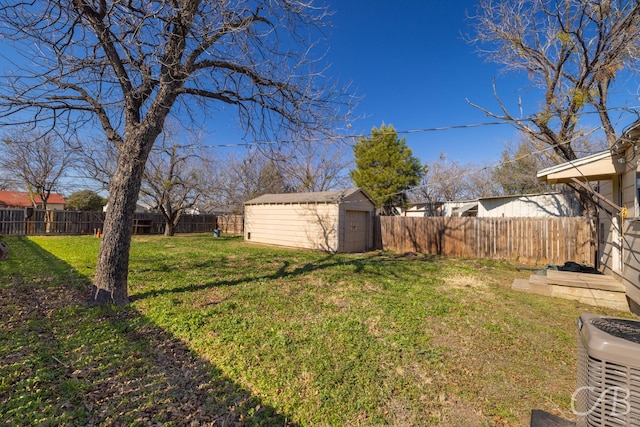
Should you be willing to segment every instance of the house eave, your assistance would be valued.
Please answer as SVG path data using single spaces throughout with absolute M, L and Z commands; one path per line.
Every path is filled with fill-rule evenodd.
M 549 184 L 570 183 L 575 179 L 582 181 L 597 181 L 610 179 L 612 176 L 623 173 L 625 170 L 624 157 L 613 153 L 609 149 L 595 154 L 540 170 L 537 174 L 538 179 Z

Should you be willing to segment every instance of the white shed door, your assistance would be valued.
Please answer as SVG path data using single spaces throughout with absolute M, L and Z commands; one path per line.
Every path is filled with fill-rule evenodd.
M 344 230 L 344 252 L 365 252 L 368 248 L 369 225 L 368 223 L 369 213 L 365 211 L 353 211 L 347 210 L 345 217 L 346 220 Z

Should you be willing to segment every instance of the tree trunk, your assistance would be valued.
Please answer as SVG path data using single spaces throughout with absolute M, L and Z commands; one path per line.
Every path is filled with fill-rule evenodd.
M 165 205 L 160 204 L 160 209 L 163 216 L 164 222 L 165 223 L 164 236 L 170 237 L 175 235 L 174 217 L 174 213 L 169 203 Z
M 175 232 L 173 221 L 169 219 L 165 219 L 165 225 L 164 236 L 171 237 L 169 236 L 174 236 Z
M 109 189 L 109 200 L 103 228 L 103 235 L 99 253 L 91 300 L 92 304 L 101 305 L 111 303 L 118 305 L 129 303 L 127 286 L 128 278 L 129 252 L 131 240 L 133 219 L 140 189 L 146 156 L 144 152 L 149 150 L 131 150 L 127 152 L 121 152 L 119 157 L 116 171 L 112 178 Z

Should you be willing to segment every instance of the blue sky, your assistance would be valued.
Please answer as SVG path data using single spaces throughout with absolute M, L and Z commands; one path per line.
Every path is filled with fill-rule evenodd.
M 350 81 L 363 98 L 356 113 L 366 116 L 353 124 L 354 134 L 368 133 L 373 126 L 379 127 L 381 123 L 392 124 L 398 131 L 407 131 L 484 123 L 496 121 L 467 103 L 467 99 L 489 108 L 497 107 L 493 98 L 492 80 L 499 70 L 497 66 L 479 57 L 474 48 L 463 40 L 463 34 L 469 33 L 471 22 L 467 17 L 467 11 L 473 14 L 476 2 L 468 0 L 444 1 L 407 0 L 396 2 L 363 0 L 333 1 L 334 15 L 331 20 L 334 26 L 329 42 L 332 71 L 342 81 Z M 517 139 L 513 128 L 507 125 L 421 132 L 403 135 L 416 156 L 424 162 L 436 160 L 442 152 L 451 160 L 480 163 L 497 160 L 506 142 Z M 517 96 L 513 82 L 501 81 L 504 86 L 504 96 Z
M 379 127 L 383 123 L 392 124 L 422 162 L 432 162 L 443 154 L 450 160 L 480 165 L 497 163 L 506 143 L 517 142 L 518 135 L 510 125 L 498 125 L 431 131 L 419 130 L 480 124 L 497 121 L 470 105 L 467 99 L 492 111 L 499 111 L 493 95 L 492 80 L 501 73 L 497 65 L 487 62 L 476 53 L 474 47 L 463 41 L 463 35 L 471 32 L 472 21 L 466 16 L 475 12 L 476 0 L 402 0 L 395 2 L 379 0 L 326 0 L 335 14 L 329 19 L 333 27 L 327 32 L 329 53 L 326 58 L 330 65 L 326 74 L 344 84 L 349 83 L 362 99 L 355 113 L 362 118 L 351 123 L 353 135 L 368 134 L 373 126 Z M 219 145 L 251 142 L 225 112 L 221 111 L 210 123 L 203 136 L 206 145 L 217 146 L 213 153 L 218 157 L 223 157 L 234 148 L 219 147 Z M 539 102 L 523 76 L 504 74 L 497 80 L 499 95 L 508 103 L 515 106 L 519 96 L 528 106 Z M 637 83 L 634 78 L 627 87 L 620 90 L 622 102 L 637 106 Z M 635 118 L 623 118 L 620 127 L 630 124 Z
M 473 21 L 467 17 L 475 13 L 477 0 L 430 1 L 420 0 L 405 0 L 394 2 L 378 0 L 332 0 L 335 15 L 331 18 L 334 28 L 329 41 L 332 72 L 343 81 L 350 81 L 364 98 L 357 112 L 366 118 L 353 124 L 354 134 L 366 133 L 374 126 L 379 127 L 381 123 L 392 124 L 398 131 L 406 131 L 478 124 L 497 121 L 467 103 L 467 99 L 492 111 L 500 112 L 493 93 L 493 79 L 497 77 L 496 84 L 500 96 L 515 115 L 519 97 L 526 108 L 537 105 L 541 101 L 526 76 L 501 72 L 501 68 L 479 56 L 475 48 L 463 40 L 463 35 L 471 34 Z M 497 163 L 508 142 L 518 143 L 518 135 L 510 125 L 500 125 L 405 134 L 406 140 L 416 156 L 424 162 L 436 160 L 442 152 L 450 160 L 480 165 Z M 632 75 L 625 80 L 619 77 L 611 92 L 612 98 L 608 106 L 638 105 L 638 78 Z M 635 115 L 611 115 L 620 130 L 636 120 Z
M 382 123 L 393 125 L 398 132 L 486 123 L 496 121 L 468 104 L 467 99 L 490 109 L 498 110 L 493 96 L 492 81 L 500 69 L 494 64 L 488 63 L 475 52 L 475 48 L 463 40 L 463 35 L 470 32 L 471 21 L 466 15 L 475 11 L 476 0 L 435 1 L 417 0 L 403 0 L 396 2 L 377 0 L 327 0 L 334 15 L 329 18 L 331 29 L 327 31 L 329 52 L 326 59 L 330 66 L 326 75 L 348 85 L 362 98 L 354 114 L 361 118 L 353 121 L 350 133 L 354 135 L 368 134 L 374 126 L 379 128 Z M 497 162 L 506 142 L 518 139 L 514 129 L 508 125 L 434 131 L 400 133 L 414 153 L 423 163 L 437 160 L 442 152 L 449 159 L 463 163 L 490 164 Z M 243 143 L 235 124 L 215 117 L 205 137 L 206 144 L 213 145 Z M 516 96 L 515 76 L 500 83 L 505 97 Z M 234 148 L 216 147 L 215 152 L 221 156 Z

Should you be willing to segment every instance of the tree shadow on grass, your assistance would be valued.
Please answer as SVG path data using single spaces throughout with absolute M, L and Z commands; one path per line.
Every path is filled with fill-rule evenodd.
M 49 279 L 36 282 L 27 279 L 16 280 L 22 274 L 5 265 L 1 267 L 0 310 L 0 361 L 0 425 L 153 425 L 234 426 L 238 425 L 287 426 L 295 425 L 274 408 L 263 404 L 260 399 L 225 375 L 217 368 L 194 353 L 182 341 L 155 325 L 131 306 L 92 308 L 85 307 L 87 284 L 69 283 L 65 274 L 51 273 Z M 22 261 L 26 269 L 36 271 L 48 267 L 52 272 L 72 271 L 71 267 L 26 239 L 16 239 L 11 242 L 13 255 L 24 257 Z
M 298 276 L 315 271 L 326 269 L 342 265 L 354 265 L 356 273 L 363 270 L 365 264 L 359 260 L 347 261 L 334 261 L 331 255 L 326 258 L 317 262 L 309 263 L 303 265 L 289 270 L 290 262 L 286 260 L 282 262 L 282 264 L 274 273 L 257 276 L 249 275 L 230 280 L 223 280 L 190 284 L 182 287 L 157 289 L 130 295 L 129 299 L 133 302 L 141 299 L 157 297 L 162 295 L 189 292 L 194 292 L 222 286 L 234 286 L 246 283 L 258 281 L 283 279 Z
M 330 254 L 316 261 L 307 263 L 297 267 L 291 268 L 291 264 L 286 258 L 274 272 L 257 276 L 250 274 L 229 280 L 221 280 L 190 284 L 185 286 L 171 288 L 155 289 L 150 291 L 135 293 L 129 296 L 130 302 L 164 295 L 205 290 L 217 287 L 235 286 L 245 283 L 292 278 L 316 271 L 327 270 L 337 267 L 353 267 L 352 273 L 357 274 L 362 272 L 368 267 L 374 266 L 379 269 L 380 264 L 391 261 L 395 262 L 399 259 L 405 259 L 414 262 L 435 262 L 435 256 L 412 253 L 408 254 L 383 254 L 376 252 L 360 258 L 347 258 Z

